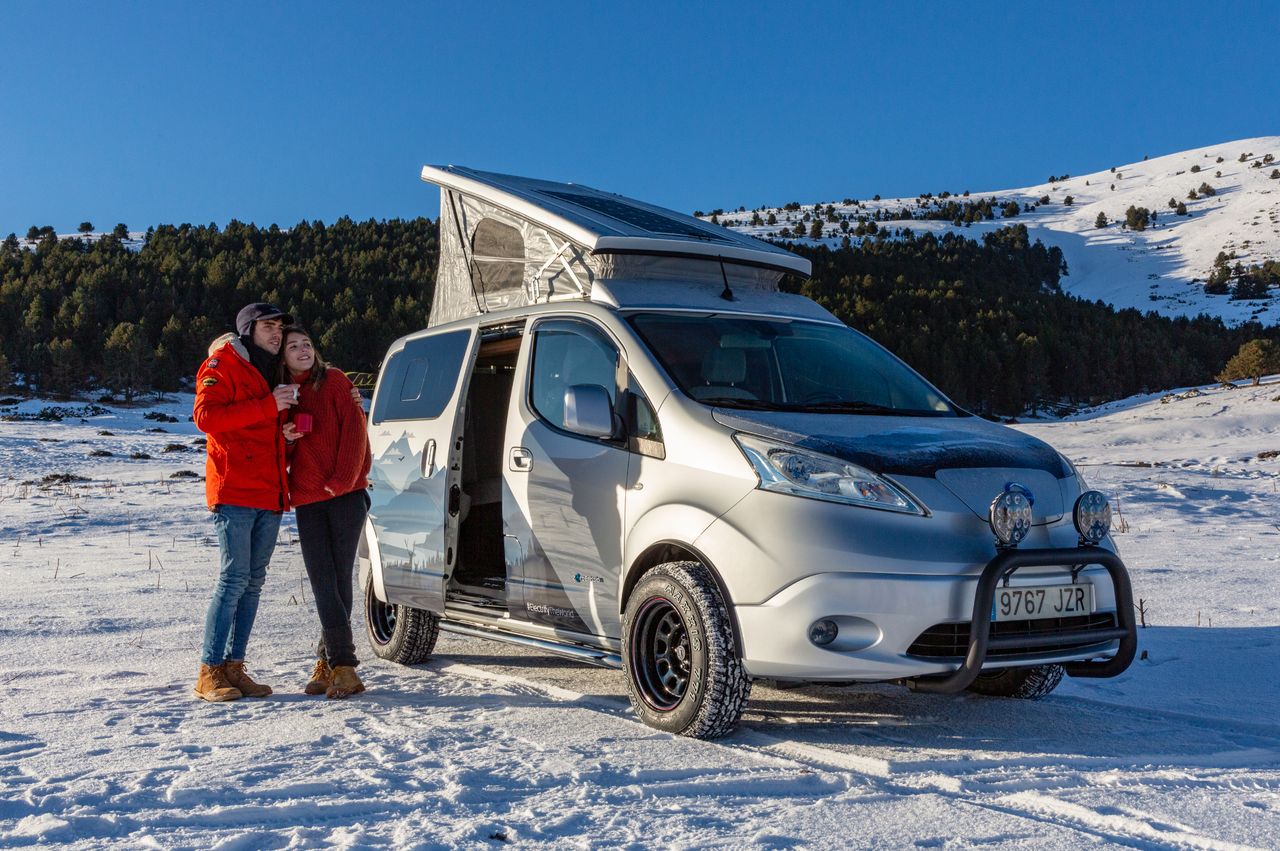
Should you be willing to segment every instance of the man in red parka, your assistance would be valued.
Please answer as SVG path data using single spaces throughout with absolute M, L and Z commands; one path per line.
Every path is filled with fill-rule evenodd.
M 289 508 L 284 444 L 280 426 L 280 413 L 298 402 L 295 385 L 271 386 L 283 327 L 293 318 L 268 303 L 253 303 L 242 309 L 236 317 L 237 335 L 229 333 L 215 340 L 197 374 L 194 422 L 207 436 L 206 495 L 220 545 L 221 567 L 215 591 L 207 613 L 200 669 L 194 694 L 207 701 L 235 700 L 243 696 L 265 697 L 273 692 L 269 686 L 254 682 L 245 671 L 245 655 L 267 569 L 275 545 L 282 513 Z

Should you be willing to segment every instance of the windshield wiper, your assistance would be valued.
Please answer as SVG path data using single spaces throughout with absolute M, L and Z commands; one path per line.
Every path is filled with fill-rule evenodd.
M 794 405 L 790 409 L 814 412 L 831 412 L 877 414 L 900 415 L 908 415 L 912 412 L 897 409 L 877 404 L 854 400 L 842 400 L 807 404 L 801 403 Z
M 751 410 L 780 411 L 796 410 L 793 406 L 756 399 L 747 399 L 732 397 L 721 397 L 717 396 L 700 398 L 696 401 L 709 405 L 717 407 Z

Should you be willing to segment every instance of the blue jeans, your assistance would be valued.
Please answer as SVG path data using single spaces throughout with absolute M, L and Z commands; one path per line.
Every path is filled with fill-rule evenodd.
M 279 512 L 229 505 L 218 505 L 212 512 L 221 552 L 220 575 L 207 613 L 201 660 L 204 664 L 219 665 L 229 660 L 243 660 L 259 603 L 260 593 L 265 581 L 267 569 L 277 538 L 281 517 Z

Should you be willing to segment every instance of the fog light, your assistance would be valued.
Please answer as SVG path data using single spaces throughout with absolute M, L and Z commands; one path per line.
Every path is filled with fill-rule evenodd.
M 989 525 L 1000 547 L 1016 547 L 1026 536 L 1032 526 L 1032 509 L 1034 498 L 1030 491 L 1022 485 L 1011 483 L 991 503 L 989 513 Z
M 1073 519 L 1082 544 L 1097 545 L 1111 529 L 1111 511 L 1109 502 L 1105 495 L 1097 491 L 1086 491 L 1077 499 L 1073 511 Z
M 812 624 L 809 630 L 809 638 L 812 643 L 817 646 L 825 646 L 831 644 L 837 637 L 839 630 L 837 624 L 832 619 L 822 619 Z

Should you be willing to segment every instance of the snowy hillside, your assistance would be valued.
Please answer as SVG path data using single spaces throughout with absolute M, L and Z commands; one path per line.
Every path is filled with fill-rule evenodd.
M 86 232 L 60 233 L 56 235 L 59 240 L 77 238 L 88 244 L 96 243 L 107 236 L 109 232 L 92 231 Z M 129 231 L 126 239 L 120 240 L 122 246 L 128 250 L 136 252 L 141 250 L 146 242 L 146 231 Z M 35 250 L 40 239 L 31 240 L 24 237 L 18 237 L 19 247 L 28 250 Z
M 1236 300 L 1227 295 L 1209 295 L 1203 290 L 1218 254 L 1223 251 L 1246 268 L 1280 258 L 1280 177 L 1271 176 L 1280 166 L 1280 135 L 1235 141 L 1115 166 L 1111 169 L 1016 189 L 969 191 L 960 174 L 954 187 L 923 187 L 932 197 L 869 200 L 833 199 L 819 202 L 824 214 L 829 203 L 854 226 L 858 217 L 898 211 L 906 207 L 918 212 L 947 203 L 996 199 L 995 218 L 966 226 L 940 220 L 884 221 L 879 226 L 937 233 L 952 230 L 977 239 L 986 231 L 1013 224 L 1025 224 L 1032 238 L 1062 248 L 1070 271 L 1062 289 L 1076 296 L 1173 316 L 1215 315 L 1233 324 L 1254 318 L 1268 325 L 1280 322 L 1280 292 L 1273 288 L 1270 300 Z M 751 225 L 753 211 L 724 213 L 720 222 L 760 237 L 773 237 L 814 209 L 807 201 L 800 211 L 762 208 L 758 213 L 764 222 L 772 212 L 777 223 Z M 1141 231 L 1121 227 L 1130 206 L 1146 208 L 1157 215 L 1154 224 Z M 837 246 L 843 234 L 839 224 L 825 221 L 822 242 Z M 999 206 L 1016 201 L 1020 210 L 1016 217 L 1002 218 Z M 1170 200 L 1184 203 L 1187 215 L 1178 215 Z M 1098 214 L 1104 214 L 1110 224 L 1097 228 Z M 1199 187 L 1207 183 L 1215 194 L 1206 196 Z
M 1141 658 L 1116 680 L 1067 680 L 1054 695 L 1037 702 L 914 694 L 898 686 L 754 688 L 740 731 L 715 743 L 675 738 L 639 724 L 629 710 L 621 673 L 479 640 L 445 637 L 432 661 L 412 669 L 379 662 L 358 639 L 368 693 L 341 703 L 302 695 L 317 623 L 290 515 L 284 522 L 250 649 L 251 672 L 278 689 L 273 698 L 212 705 L 191 697 L 204 615 L 217 563 L 217 548 L 203 500 L 203 454 L 186 395 L 152 410 L 0 399 L 0 831 L 0 847 L 141 848 L 742 848 L 1082 848 L 1221 849 L 1276 848 L 1280 819 L 1280 375 L 1258 387 L 1204 388 L 1122 401 L 1066 420 L 1021 425 L 1073 458 L 1089 482 L 1117 499 L 1117 540 L 1150 626 L 1140 631 Z

